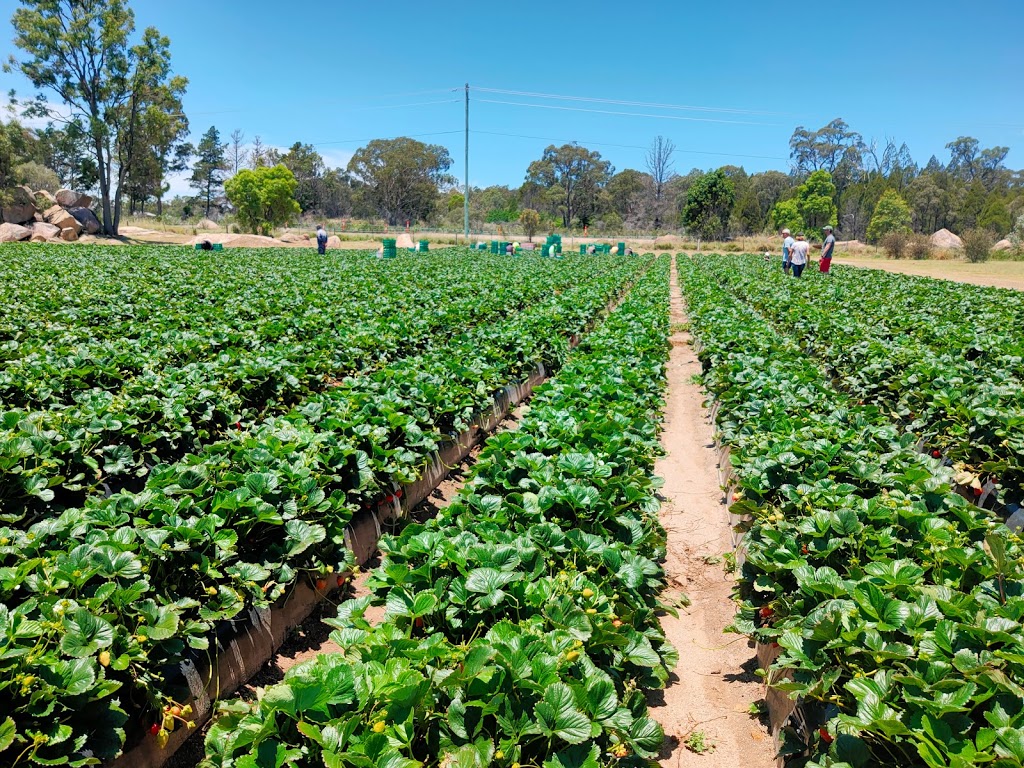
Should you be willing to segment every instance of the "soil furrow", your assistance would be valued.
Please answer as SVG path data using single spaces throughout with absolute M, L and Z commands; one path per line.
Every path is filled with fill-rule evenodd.
M 717 478 L 713 431 L 706 412 L 703 392 L 693 379 L 701 370 L 685 327 L 685 307 L 674 268 L 671 293 L 672 347 L 668 365 L 668 386 L 662 443 L 667 454 L 658 461 L 655 472 L 665 479 L 661 520 L 668 533 L 668 553 L 665 567 L 669 588 L 664 600 L 679 609 L 679 618 L 666 615 L 661 620 L 667 636 L 679 651 L 680 659 L 669 687 L 651 698 L 652 714 L 663 726 L 667 742 L 660 759 L 665 766 L 743 766 L 747 768 L 772 768 L 775 764 L 773 741 L 756 711 L 765 689 L 755 674 L 757 666 L 753 645 L 747 638 L 723 632 L 733 619 L 735 608 L 730 596 L 733 578 L 725 569 L 732 549 L 729 516 Z

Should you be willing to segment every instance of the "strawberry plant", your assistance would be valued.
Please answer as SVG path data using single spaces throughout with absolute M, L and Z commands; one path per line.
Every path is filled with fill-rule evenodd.
M 742 292 L 729 290 L 738 277 L 720 274 L 715 258 L 680 264 L 692 327 L 700 341 L 705 386 L 719 404 L 717 425 L 721 439 L 730 445 L 732 466 L 742 494 L 730 509 L 747 518 L 736 630 L 782 648 L 774 667 L 791 672 L 773 684 L 800 700 L 815 733 L 789 735 L 788 753 L 803 754 L 807 766 L 870 766 L 1018 765 L 1024 757 L 1019 736 L 1024 717 L 1021 695 L 1024 556 L 1019 537 L 1001 525 L 1001 520 L 953 492 L 954 470 L 919 450 L 919 437 L 897 411 L 836 377 L 837 369 L 821 364 L 819 353 L 832 339 L 790 332 L 794 321 L 805 318 L 800 297 L 816 287 L 795 288 L 784 334 L 760 312 L 780 299 L 747 299 L 753 277 Z M 864 381 L 883 387 L 887 376 L 860 371 Z M 864 294 L 865 305 L 885 299 Z
M 581 332 L 647 263 L 521 261 L 514 267 L 483 264 L 455 251 L 385 264 L 338 259 L 338 274 L 327 277 L 288 254 L 259 253 L 260 268 L 243 254 L 212 266 L 187 258 L 183 266 L 157 270 L 156 286 L 123 276 L 136 268 L 120 255 L 65 251 L 21 265 L 39 275 L 63 268 L 72 297 L 34 295 L 24 282 L 4 288 L 13 299 L 3 318 L 27 346 L 8 345 L 6 353 L 47 369 L 51 382 L 9 399 L 0 444 L 6 494 L 0 528 L 0 665 L 0 761 L 85 765 L 113 756 L 142 737 L 165 741 L 176 716 L 149 735 L 156 716 L 189 693 L 177 670 L 183 660 L 204 663 L 220 634 L 249 609 L 265 609 L 300 578 L 331 588 L 327 574 L 347 572 L 353 563 L 342 536 L 354 513 L 417 477 L 439 443 L 465 427 L 502 387 L 523 377 L 539 363 L 556 370 L 568 357 L 568 338 Z M 94 362 L 108 352 L 142 357 L 120 369 L 121 390 L 83 362 L 68 375 L 86 377 L 59 383 L 54 361 L 78 354 Z M 12 364 L 2 386 L 25 387 L 44 370 Z M 146 430 L 169 414 L 181 417 L 176 432 L 155 438 Z M 201 324 L 175 298 L 202 293 Z M 153 271 L 167 255 L 147 248 L 140 261 Z M 33 332 L 54 350 L 52 358 L 31 350 Z M 136 402 L 160 418 L 138 416 Z M 192 409 L 201 406 L 208 419 L 196 421 Z M 210 280 L 189 277 L 190 266 Z M 484 278 L 492 290 L 475 290 Z
M 676 658 L 657 621 L 666 535 L 658 523 L 657 481 L 652 475 L 668 346 L 668 259 L 661 258 L 614 313 L 582 343 L 556 377 L 538 391 L 518 430 L 490 438 L 458 499 L 428 523 L 410 525 L 382 542 L 384 558 L 370 580 L 375 595 L 344 603 L 331 623 L 340 651 L 294 668 L 256 702 L 225 705 L 207 737 L 208 766 L 248 766 L 266 753 L 309 764 L 445 764 L 596 765 L 617 761 L 638 765 L 655 758 L 664 738 L 660 728 L 647 714 L 643 689 L 663 687 Z M 373 626 L 363 616 L 371 601 L 385 606 L 385 621 Z

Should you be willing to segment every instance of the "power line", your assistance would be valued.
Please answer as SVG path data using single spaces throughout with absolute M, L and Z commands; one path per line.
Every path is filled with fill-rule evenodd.
M 416 138 L 420 137 L 457 134 L 463 133 L 462 129 L 457 130 L 414 134 L 403 134 L 402 136 L 380 137 L 380 136 L 369 138 L 324 141 L 312 143 L 312 146 L 321 146 L 338 144 L 357 143 L 361 143 L 376 140 L 389 140 L 397 138 Z
M 740 121 L 717 118 L 703 118 L 672 115 L 664 115 L 604 110 L 541 104 L 534 104 L 486 99 L 477 99 L 478 102 L 544 109 L 624 116 L 693 122 L 705 122 L 723 124 L 730 124 L 773 127 L 778 127 L 777 124 L 747 121 Z
M 477 87 L 473 90 L 484 92 L 526 97 L 607 104 L 622 106 L 629 106 L 687 111 L 712 112 L 772 116 L 788 116 L 783 113 L 734 108 L 697 106 L 623 100 L 606 98 L 571 96 L 532 92 Z
M 578 143 L 585 146 L 604 146 L 620 148 L 626 148 L 647 151 L 649 147 L 602 142 L 577 140 L 570 141 L 549 137 L 535 136 L 476 130 L 471 130 L 471 133 L 482 134 L 506 137 L 537 140 L 567 143 Z M 777 156 L 767 156 L 725 152 L 718 152 L 675 148 L 674 151 L 682 153 L 754 159 L 781 160 L 787 160 L 788 158 Z

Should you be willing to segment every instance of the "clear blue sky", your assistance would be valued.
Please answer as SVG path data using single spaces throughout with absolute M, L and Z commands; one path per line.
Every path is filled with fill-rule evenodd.
M 868 0 L 858 3 L 700 2 L 560 2 L 478 3 L 372 2 L 237 0 L 134 1 L 138 26 L 154 25 L 171 38 L 174 69 L 191 80 L 185 104 L 196 137 L 213 123 L 225 138 L 234 128 L 281 148 L 297 141 L 315 144 L 331 165 L 344 165 L 352 152 L 370 138 L 409 135 L 448 146 L 460 181 L 463 173 L 463 94 L 450 91 L 466 83 L 494 89 L 708 108 L 722 111 L 670 109 L 471 92 L 471 129 L 471 146 L 471 181 L 474 185 L 521 184 L 527 167 L 551 143 L 577 141 L 601 152 L 618 169 L 643 167 L 644 149 L 658 133 L 675 141 L 677 172 L 737 163 L 750 171 L 788 168 L 788 139 L 797 125 L 815 129 L 839 116 L 868 139 L 905 141 L 919 164 L 934 154 L 947 161 L 946 143 L 963 134 L 977 137 L 983 146 L 1009 145 L 1008 166 L 1024 169 L 1024 3 L 1019 0 Z M 484 100 L 629 113 L 624 115 L 490 103 Z M 19 76 L 0 74 L 3 90 L 29 91 Z M 17 6 L 16 0 L 0 0 L 0 18 L 6 21 Z M 13 31 L 6 25 L 4 51 Z

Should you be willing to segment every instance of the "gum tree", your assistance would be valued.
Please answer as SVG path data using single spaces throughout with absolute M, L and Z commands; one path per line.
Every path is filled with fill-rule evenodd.
M 181 112 L 181 98 L 188 83 L 185 78 L 171 76 L 169 41 L 154 28 L 147 28 L 138 43 L 132 44 L 135 22 L 133 11 L 124 0 L 22 0 L 12 19 L 15 44 L 25 55 L 7 66 L 18 69 L 39 92 L 27 110 L 30 115 L 47 117 L 58 122 L 81 121 L 88 135 L 97 170 L 103 229 L 108 235 L 117 235 L 123 189 L 133 164 L 146 153 L 139 151 L 145 140 L 143 117 L 154 104 L 167 113 Z M 59 105 L 47 101 L 47 93 L 57 97 Z

